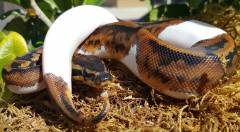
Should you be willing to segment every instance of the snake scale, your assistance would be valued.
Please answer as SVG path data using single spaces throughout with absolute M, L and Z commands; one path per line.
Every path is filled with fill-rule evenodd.
M 112 80 L 112 76 L 107 70 L 101 58 L 115 59 L 123 63 L 142 81 L 155 90 L 171 97 L 181 99 L 186 99 L 200 95 L 214 88 L 223 77 L 228 77 L 234 74 L 238 60 L 236 47 L 232 38 L 224 31 L 211 25 L 194 20 L 171 19 L 165 21 L 149 23 L 137 23 L 126 21 L 115 22 L 102 25 L 96 29 L 82 42 L 79 45 L 73 56 L 72 63 L 72 79 L 82 81 L 93 87 L 100 88 L 105 86 Z M 56 103 L 67 117 L 80 124 L 94 124 L 102 120 L 106 115 L 110 105 L 108 99 L 107 92 L 103 91 L 101 94 L 105 101 L 105 105 L 102 111 L 96 116 L 92 118 L 83 117 L 80 113 L 75 110 L 71 98 L 72 94 L 63 78 L 54 75 L 50 73 L 42 75 L 42 46 L 34 51 L 16 59 L 3 70 L 3 76 L 8 88 L 15 93 L 23 94 L 35 92 L 43 89 L 47 86 L 50 94 Z

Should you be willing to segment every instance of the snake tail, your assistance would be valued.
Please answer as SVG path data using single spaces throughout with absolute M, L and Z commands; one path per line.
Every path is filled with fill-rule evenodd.
M 75 122 L 75 123 L 83 125 L 93 125 L 98 123 L 102 120 L 104 119 L 108 112 L 110 107 L 110 105 L 107 92 L 105 91 L 101 93 L 101 97 L 104 101 L 104 103 L 103 110 L 96 116 L 92 118 L 83 116 L 81 113 L 76 110 L 73 104 L 72 99 L 72 95 L 71 91 L 67 87 L 67 83 L 60 77 L 58 77 L 53 74 L 49 73 L 50 74 L 46 74 L 44 77 L 49 88 L 48 90 L 51 95 L 51 96 L 54 101 L 60 108 L 67 117 Z

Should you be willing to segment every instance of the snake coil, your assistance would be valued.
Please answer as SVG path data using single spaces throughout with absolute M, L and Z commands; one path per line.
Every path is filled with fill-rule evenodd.
M 117 22 L 116 18 L 111 15 L 107 15 L 106 21 L 101 21 L 88 31 L 89 36 L 85 34 L 81 41 L 77 40 L 80 34 L 86 32 L 79 28 L 75 29 L 78 21 L 73 24 L 70 29 L 60 31 L 57 27 L 62 26 L 64 19 L 74 12 L 69 12 L 65 16 L 57 20 L 55 28 L 48 33 L 43 50 L 43 67 L 44 73 L 42 76 L 42 47 L 24 56 L 18 58 L 4 69 L 3 76 L 8 88 L 12 91 L 19 94 L 35 92 L 43 89 L 47 86 L 51 96 L 64 113 L 71 119 L 79 124 L 86 123 L 94 124 L 100 121 L 105 117 L 110 105 L 108 99 L 107 92 L 102 92 L 101 96 L 105 101 L 104 109 L 94 118 L 86 120 L 80 113 L 76 111 L 73 105 L 72 100 L 70 72 L 63 68 L 69 69 L 72 66 L 72 75 L 74 80 L 82 80 L 95 87 L 100 87 L 112 78 L 105 68 L 104 63 L 98 58 L 103 58 L 116 59 L 124 64 L 141 80 L 155 90 L 172 97 L 180 99 L 186 99 L 203 94 L 211 89 L 225 76 L 229 76 L 234 75 L 238 59 L 236 47 L 232 38 L 223 30 L 208 24 L 194 20 L 185 21 L 180 19 L 173 19 L 160 22 L 148 23 L 136 23 L 123 21 Z M 106 11 L 98 7 L 90 6 L 84 6 L 79 10 L 91 9 L 106 13 Z M 70 36 L 71 40 L 65 40 L 64 35 L 72 30 L 75 31 Z M 59 43 L 74 43 L 69 49 L 67 44 L 59 45 Z M 51 52 L 48 52 L 48 43 L 55 43 L 50 46 Z M 73 61 L 71 66 L 71 59 L 74 51 Z M 67 24 L 74 20 L 68 19 Z M 88 22 L 82 22 L 87 25 Z M 67 52 L 66 48 L 71 50 Z M 87 19 L 89 17 L 84 14 Z M 66 59 L 67 64 L 64 64 Z

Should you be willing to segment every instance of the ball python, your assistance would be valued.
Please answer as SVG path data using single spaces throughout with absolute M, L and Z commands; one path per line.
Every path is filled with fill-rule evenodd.
M 104 98 L 105 103 L 104 107 L 100 113 L 94 117 L 85 117 L 75 109 L 72 102 L 71 83 L 71 78 L 74 80 L 80 80 L 94 87 L 100 88 L 105 86 L 112 78 L 101 60 L 102 58 L 115 59 L 127 66 L 130 70 L 136 76 L 154 90 L 177 99 L 188 99 L 194 96 L 200 95 L 214 88 L 223 77 L 234 75 L 238 60 L 237 51 L 233 40 L 224 30 L 196 20 L 171 19 L 159 22 L 145 23 L 136 23 L 128 21 L 119 21 L 111 13 L 100 7 L 86 5 L 71 9 L 62 14 L 53 24 L 50 28 L 46 36 L 43 47 L 39 48 L 32 52 L 18 58 L 3 70 L 3 76 L 8 88 L 15 93 L 22 94 L 36 92 L 46 88 L 54 101 L 67 117 L 79 124 L 95 124 L 102 120 L 106 115 L 109 108 L 109 104 L 107 92 L 103 91 L 100 96 Z

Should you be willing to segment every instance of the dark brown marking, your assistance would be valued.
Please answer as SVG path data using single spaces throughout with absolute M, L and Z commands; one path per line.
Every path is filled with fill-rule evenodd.
M 137 57 L 137 63 L 139 66 L 140 73 L 144 81 L 152 87 L 161 92 L 163 89 L 167 89 L 184 93 L 201 93 L 198 91 L 200 88 L 200 83 L 204 82 L 207 84 L 202 87 L 206 88 L 212 88 L 217 81 L 222 78 L 224 74 L 221 63 L 220 59 L 216 55 L 212 55 L 206 54 L 203 50 L 202 53 L 198 50 L 197 52 L 174 47 L 170 43 L 170 45 L 166 42 L 159 40 L 154 37 L 147 31 L 141 30 L 138 35 L 139 42 L 138 46 Z M 193 78 L 200 78 L 204 73 L 208 73 L 208 79 L 211 81 L 201 80 L 197 81 L 193 81 Z M 202 79 L 205 79 L 203 75 Z
M 136 32 L 139 30 L 140 26 L 131 22 L 116 22 L 116 23 L 104 25 L 105 26 L 100 27 L 93 32 L 80 46 L 81 49 L 88 52 L 94 52 L 98 50 L 102 46 L 104 46 L 108 51 L 109 58 L 112 58 L 119 59 L 123 57 L 128 54 L 130 48 L 134 43 L 136 40 Z
M 44 79 L 45 79 L 48 86 L 48 90 L 51 95 L 51 96 L 57 105 L 68 118 L 80 125 L 93 125 L 97 123 L 103 119 L 106 115 L 108 111 L 110 106 L 108 96 L 103 98 L 105 102 L 103 110 L 96 116 L 92 118 L 86 117 L 84 116 L 76 110 L 73 104 L 72 99 L 72 94 L 67 85 L 61 77 L 58 77 L 53 74 L 49 73 L 44 75 Z
M 18 69 L 20 68 L 14 69 L 10 69 L 12 70 L 8 72 L 8 71 L 4 69 L 3 72 L 3 78 L 7 84 L 9 84 L 24 87 L 28 87 L 33 86 L 37 83 L 42 81 L 43 80 L 41 72 L 41 68 L 40 66 L 36 66 L 34 67 L 26 68 Z

